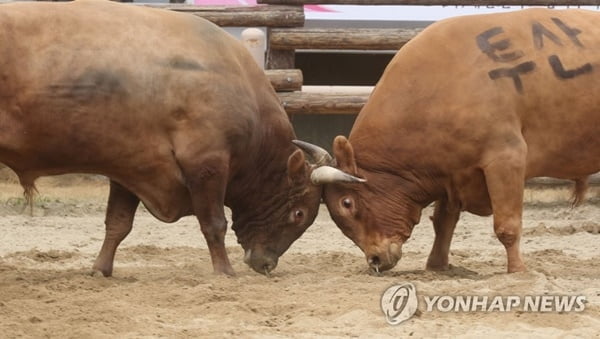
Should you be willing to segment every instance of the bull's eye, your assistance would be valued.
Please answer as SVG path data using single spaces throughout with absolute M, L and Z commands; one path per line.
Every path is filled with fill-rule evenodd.
M 352 200 L 350 198 L 346 198 L 342 200 L 342 205 L 343 207 L 348 209 L 352 207 Z
M 303 218 L 304 214 L 305 213 L 301 210 L 296 210 L 294 213 L 294 215 L 297 220 Z

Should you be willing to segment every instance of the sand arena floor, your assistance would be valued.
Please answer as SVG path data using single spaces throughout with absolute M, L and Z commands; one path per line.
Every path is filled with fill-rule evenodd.
M 381 276 L 368 275 L 364 256 L 335 226 L 323 207 L 315 224 L 285 253 L 271 278 L 256 274 L 242 262 L 243 253 L 231 231 L 227 234 L 227 244 L 237 277 L 213 276 L 206 244 L 195 219 L 191 216 L 173 224 L 162 224 L 142 209 L 138 211 L 132 232 L 118 250 L 113 278 L 91 277 L 89 272 L 104 235 L 103 217 L 108 188 L 104 180 L 42 179 L 32 217 L 24 208 L 20 187 L 9 179 L 0 185 L 0 337 L 123 338 L 158 337 L 334 337 L 490 337 L 494 336 L 527 337 L 594 337 L 600 332 L 600 204 L 594 202 L 572 210 L 564 203 L 537 206 L 529 204 L 525 210 L 522 247 L 529 272 L 506 275 L 504 249 L 494 236 L 491 219 L 464 214 L 459 222 L 452 246 L 450 271 L 439 273 L 424 271 L 424 265 L 433 240 L 433 231 L 428 216 L 432 214 L 431 207 L 426 210 L 410 241 L 404 247 L 404 257 L 397 267 Z M 423 296 L 446 295 L 518 295 L 584 295 L 587 300 L 584 312 L 452 312 L 426 311 Z M 390 285 L 412 281 L 419 296 L 419 310 L 413 318 L 397 326 L 388 326 L 380 308 L 380 296 Z M 547 199 L 547 193 L 527 193 L 537 201 Z

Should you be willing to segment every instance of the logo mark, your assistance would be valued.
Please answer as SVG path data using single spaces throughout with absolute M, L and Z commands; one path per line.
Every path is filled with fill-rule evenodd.
M 391 325 L 397 325 L 411 318 L 416 312 L 418 304 L 416 289 L 412 283 L 405 283 L 398 285 L 394 285 L 388 288 L 383 294 L 381 298 L 381 308 L 385 316 L 387 322 Z

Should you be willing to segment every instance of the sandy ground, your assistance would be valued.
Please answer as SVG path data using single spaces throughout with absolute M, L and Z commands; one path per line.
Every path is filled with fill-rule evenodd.
M 24 207 L 20 186 L 8 182 L 0 186 L 0 337 L 123 338 L 158 337 L 349 337 L 494 337 L 595 337 L 600 331 L 600 206 L 597 202 L 572 209 L 565 204 L 527 205 L 524 218 L 525 233 L 522 246 L 529 272 L 509 275 L 505 273 L 505 252 L 493 233 L 490 219 L 463 214 L 454 238 L 451 257 L 452 270 L 441 274 L 423 270 L 433 237 L 429 207 L 404 249 L 404 257 L 397 267 L 381 276 L 368 275 L 363 254 L 336 228 L 323 208 L 315 224 L 285 253 L 271 279 L 257 274 L 242 263 L 243 253 L 231 231 L 226 238 L 237 277 L 213 276 L 206 244 L 194 218 L 186 218 L 174 224 L 163 224 L 142 210 L 138 211 L 133 231 L 118 250 L 113 278 L 91 277 L 89 271 L 103 239 L 103 214 L 108 190 L 105 181 L 75 180 L 68 178 L 61 181 L 44 181 L 40 185 L 32 217 Z M 423 296 L 448 295 L 524 296 L 545 295 L 584 295 L 587 300 L 584 312 L 452 312 L 426 311 Z M 380 307 L 380 296 L 390 285 L 411 281 L 416 286 L 419 297 L 419 310 L 413 318 L 397 326 L 387 325 Z M 528 197 L 537 201 L 547 198 L 547 193 L 538 193 L 538 199 L 528 192 Z

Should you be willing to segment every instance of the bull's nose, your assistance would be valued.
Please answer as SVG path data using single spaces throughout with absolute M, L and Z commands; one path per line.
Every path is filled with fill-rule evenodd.
M 369 266 L 372 271 L 378 274 L 384 271 L 391 269 L 396 266 L 397 263 L 401 256 L 401 251 L 396 251 L 388 250 L 387 252 L 381 253 L 376 253 L 370 254 L 366 256 L 367 262 Z
M 265 274 L 266 276 L 270 276 L 270 272 L 276 268 L 277 263 L 268 263 L 263 266 L 264 275 Z
M 367 257 L 367 261 L 369 266 L 374 272 L 379 273 L 380 273 L 381 261 L 378 255 L 372 255 Z
M 274 260 L 270 258 L 263 258 L 263 260 L 255 260 L 251 265 L 252 268 L 257 272 L 265 275 L 269 277 L 271 272 L 276 268 L 277 264 L 277 260 Z
M 262 274 L 269 276 L 272 271 L 276 268 L 278 262 L 278 258 L 276 256 L 267 254 L 261 255 L 260 252 L 254 252 L 250 249 L 246 251 L 244 257 L 244 262 L 248 265 L 255 271 Z

